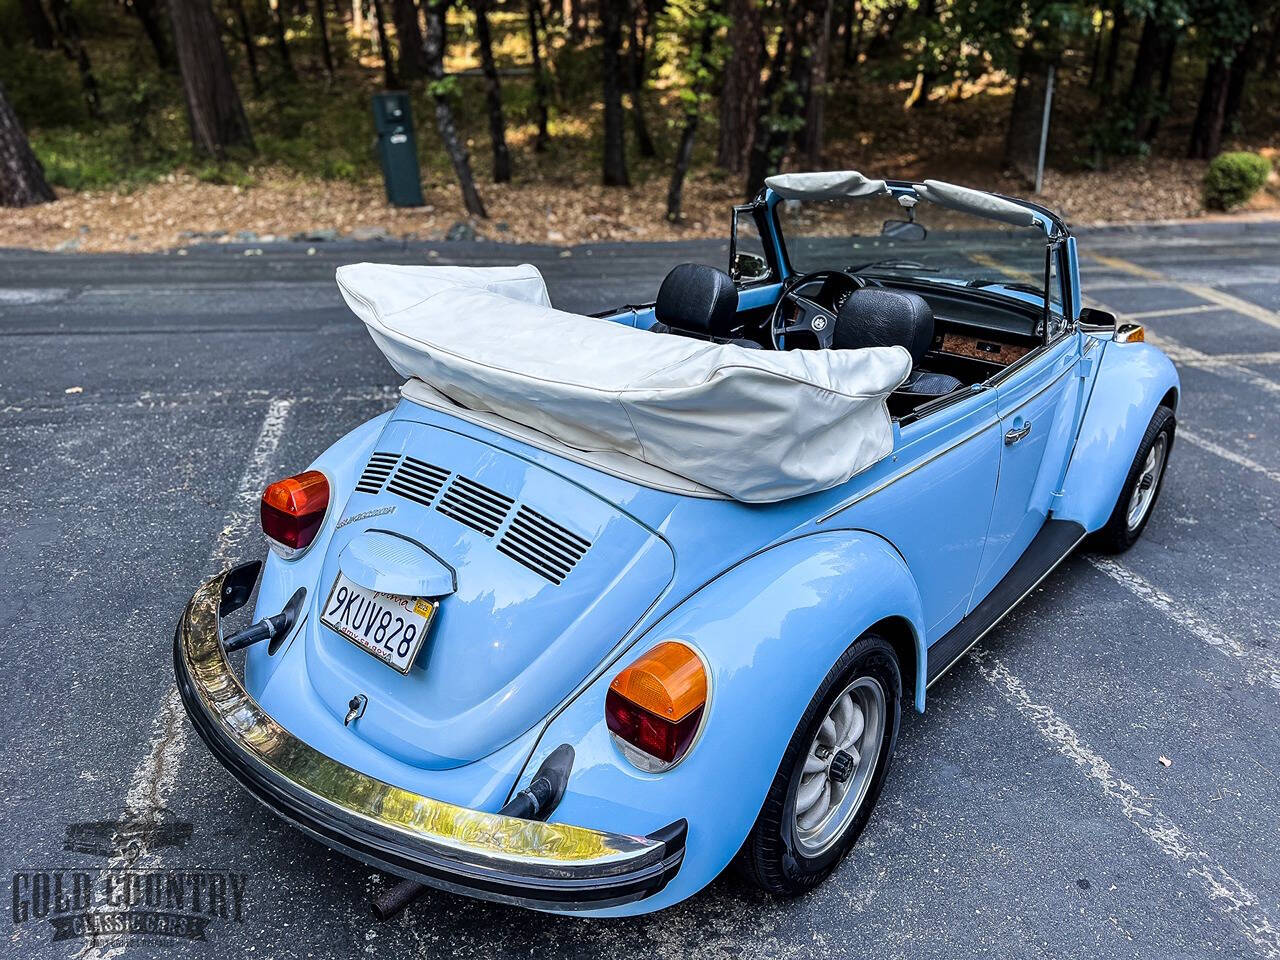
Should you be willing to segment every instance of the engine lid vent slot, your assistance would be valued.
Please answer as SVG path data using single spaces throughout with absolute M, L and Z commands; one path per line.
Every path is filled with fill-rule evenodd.
M 388 491 L 424 506 L 430 506 L 449 477 L 449 471 L 416 458 L 405 456 L 391 481 L 387 486 Z
M 497 546 L 499 551 L 554 584 L 559 585 L 591 546 L 590 542 L 527 506 L 521 505 Z
M 461 475 L 456 475 L 436 507 L 439 512 L 489 537 L 493 537 L 502 524 L 514 503 L 513 499 Z
M 356 492 L 370 494 L 378 494 L 392 472 L 400 458 L 398 454 L 378 452 L 371 456 L 355 487 Z

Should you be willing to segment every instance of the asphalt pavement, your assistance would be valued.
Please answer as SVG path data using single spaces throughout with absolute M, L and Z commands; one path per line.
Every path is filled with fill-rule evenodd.
M 1185 388 L 1165 491 L 1141 542 L 1117 560 L 1075 555 L 931 692 L 926 715 L 907 714 L 891 779 L 860 845 L 825 885 L 799 901 L 773 901 L 728 874 L 682 905 L 646 918 L 604 921 L 549 917 L 433 892 L 392 923 L 375 923 L 366 904 L 387 880 L 287 827 L 236 786 L 191 731 L 173 697 L 170 646 L 175 619 L 197 583 L 229 561 L 263 554 L 255 501 L 266 481 L 301 469 L 339 435 L 394 404 L 397 379 L 336 293 L 333 267 L 358 260 L 481 264 L 532 261 L 544 271 L 555 304 L 580 312 L 651 299 L 668 267 L 687 258 L 722 264 L 728 247 L 718 242 L 547 248 L 485 244 L 208 246 L 157 256 L 0 253 L 0 637 L 0 766 L 4 874 L 16 893 L 2 956 L 499 957 L 1280 957 L 1280 453 L 1280 224 L 1209 225 L 1086 232 L 1080 239 L 1087 297 L 1139 320 L 1178 363 Z M 186 936 L 131 936 L 112 930 L 95 939 L 28 908 L 41 879 L 127 867 L 207 876 L 204 926 Z M 155 810 L 192 832 L 152 840 L 136 863 L 110 825 Z M 207 896 L 238 876 L 248 881 L 238 899 Z M 68 843 L 68 825 L 103 845 Z

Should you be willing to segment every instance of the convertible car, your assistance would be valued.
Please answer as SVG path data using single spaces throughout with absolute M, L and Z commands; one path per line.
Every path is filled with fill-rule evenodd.
M 177 680 L 190 720 L 215 756 L 252 795 L 323 843 L 402 878 L 374 903 L 381 916 L 396 912 L 427 886 L 545 911 L 614 916 L 654 911 L 693 895 L 732 863 L 767 891 L 787 897 L 811 889 L 835 868 L 864 831 L 890 770 L 905 702 L 923 712 L 929 689 L 1079 544 L 1119 552 L 1138 539 L 1154 508 L 1173 441 L 1180 385 L 1173 366 L 1134 326 L 1082 303 L 1076 241 L 1058 216 L 1035 204 L 937 181 L 889 181 L 844 171 L 776 175 L 754 202 L 734 209 L 728 271 L 704 263 L 675 265 L 652 301 L 586 316 L 555 309 L 536 268 L 352 265 L 337 270 L 339 289 L 404 383 L 397 407 L 343 436 L 304 471 L 267 486 L 260 507 L 269 553 L 200 585 L 180 619 L 173 648 Z M 256 616 L 231 623 L 257 587 Z

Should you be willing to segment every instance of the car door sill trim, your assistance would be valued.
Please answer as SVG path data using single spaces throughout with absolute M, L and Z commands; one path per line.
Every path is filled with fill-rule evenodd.
M 1051 519 L 1046 522 L 1008 573 L 976 607 L 954 627 L 928 649 L 928 687 L 940 678 L 1042 582 L 1083 540 L 1087 532 L 1081 524 L 1073 521 Z M 933 665 L 936 652 L 938 666 Z

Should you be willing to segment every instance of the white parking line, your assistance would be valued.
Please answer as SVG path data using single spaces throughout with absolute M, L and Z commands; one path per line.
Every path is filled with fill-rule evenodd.
M 1085 558 L 1097 569 L 1176 623 L 1209 647 L 1240 662 L 1249 683 L 1264 685 L 1280 692 L 1280 662 L 1263 650 L 1246 646 L 1233 636 L 1218 629 L 1203 618 L 1199 613 L 1174 599 L 1149 582 L 1137 573 L 1113 558 L 1087 554 Z
M 1012 674 L 1002 661 L 979 646 L 971 655 L 981 673 L 1022 716 L 1031 722 L 1045 739 L 1100 786 L 1104 796 L 1119 804 L 1122 815 L 1171 860 L 1186 868 L 1186 875 L 1199 881 L 1213 907 L 1232 921 L 1261 957 L 1280 958 L 1280 931 L 1256 896 L 1233 877 L 1149 799 L 1120 777 L 1106 760 L 1091 749 L 1075 730 L 1050 707 L 1033 701 L 1021 680 Z
M 1193 296 L 1249 317 L 1274 328 L 1280 328 L 1280 315 L 1259 305 L 1204 284 L 1178 281 L 1123 259 L 1094 253 L 1089 255 L 1095 262 L 1146 280 L 1152 280 L 1174 286 Z
M 1220 445 L 1210 440 L 1179 426 L 1176 436 L 1180 440 L 1185 440 L 1219 457 L 1259 474 L 1276 483 L 1280 483 L 1280 471 L 1274 470 L 1256 462 L 1240 453 Z
M 188 740 L 184 711 L 176 685 L 171 685 L 152 724 L 153 735 L 146 755 L 130 779 L 125 799 L 125 819 L 131 822 L 158 820 L 172 791 Z M 255 508 L 270 471 L 294 401 L 290 399 L 274 399 L 269 404 L 254 446 L 236 489 L 232 504 L 211 554 L 209 567 L 220 568 L 228 562 L 233 551 L 252 527 L 256 513 Z M 124 953 L 128 942 L 124 934 L 118 934 L 90 942 L 77 956 L 81 960 L 108 960 Z M 160 858 L 148 851 L 144 845 L 137 857 L 129 857 L 121 854 L 111 858 L 104 872 L 129 868 L 157 868 Z

